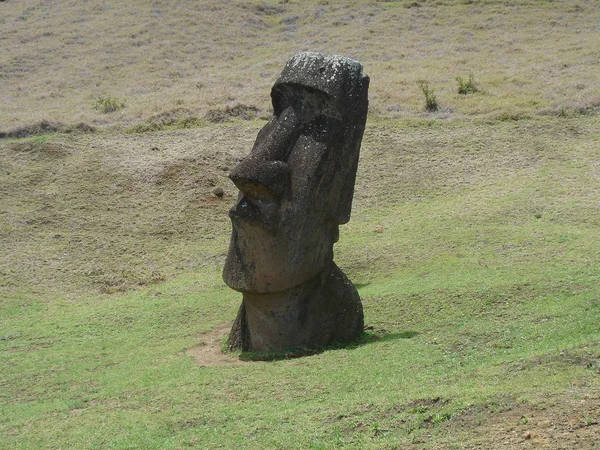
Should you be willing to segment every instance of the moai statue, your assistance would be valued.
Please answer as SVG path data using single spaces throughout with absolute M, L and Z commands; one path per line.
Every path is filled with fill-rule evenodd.
M 319 347 L 333 342 L 346 343 L 358 337 L 363 329 L 363 312 L 359 296 L 354 286 L 333 261 L 333 246 L 339 237 L 339 225 L 349 222 L 360 147 L 367 115 L 369 77 L 363 73 L 361 64 L 349 58 L 309 52 L 296 54 L 287 64 L 271 91 L 274 116 L 259 132 L 252 150 L 228 175 L 240 191 L 237 203 L 231 208 L 232 233 L 230 246 L 223 273 L 224 280 L 229 287 L 243 294 L 243 301 L 229 337 L 229 348 L 246 351 L 278 351 L 286 349 Z

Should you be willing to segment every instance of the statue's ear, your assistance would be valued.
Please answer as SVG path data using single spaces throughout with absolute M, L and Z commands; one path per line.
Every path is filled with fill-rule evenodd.
M 349 157 L 344 168 L 345 172 L 337 206 L 334 215 L 334 219 L 339 224 L 347 223 L 350 219 L 352 204 L 354 190 L 359 157 L 360 147 L 365 127 L 368 107 L 368 89 L 370 80 L 367 75 L 362 75 L 360 81 L 354 88 L 351 97 L 353 97 L 353 105 L 356 109 L 349 111 L 352 123 L 349 128 L 348 137 L 346 142 L 350 143 L 351 148 L 347 149 Z
M 357 149 L 352 156 L 352 161 L 348 161 L 349 166 L 346 171 L 340 191 L 340 195 L 336 210 L 335 209 L 334 220 L 339 224 L 346 224 L 350 219 L 352 204 L 355 182 L 358 163 L 358 159 L 359 153 Z

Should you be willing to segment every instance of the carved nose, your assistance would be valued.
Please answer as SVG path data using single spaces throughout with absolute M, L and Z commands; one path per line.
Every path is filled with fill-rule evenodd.
M 261 129 L 258 135 L 249 157 L 259 160 L 268 161 L 287 161 L 291 149 L 303 130 L 302 123 L 293 107 L 288 107 Z
M 240 191 L 244 194 L 252 198 L 260 199 L 279 200 L 283 198 L 287 195 L 289 186 L 289 176 L 288 163 L 281 161 L 265 161 L 254 158 L 251 156 L 241 162 L 230 172 L 229 177 Z
M 249 156 L 241 161 L 231 172 L 229 177 L 240 191 L 246 195 L 255 198 L 275 199 L 279 200 L 288 194 L 289 184 L 289 170 L 287 160 L 290 152 L 302 131 L 302 126 L 293 108 L 289 107 L 280 114 L 272 119 L 259 133 L 253 148 Z

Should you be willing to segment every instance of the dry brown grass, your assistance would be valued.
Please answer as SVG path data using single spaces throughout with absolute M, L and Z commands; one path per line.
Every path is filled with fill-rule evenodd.
M 416 81 L 425 78 L 436 91 L 441 108 L 435 117 L 450 118 L 465 116 L 508 119 L 540 114 L 577 114 L 597 111 L 600 100 L 600 32 L 600 11 L 595 0 L 538 1 L 460 0 L 421 0 L 416 8 L 410 1 L 230 1 L 216 2 L 183 0 L 178 2 L 133 0 L 129 2 L 60 0 L 48 2 L 38 0 L 10 1 L 0 3 L 0 82 L 0 132 L 46 120 L 72 124 L 84 122 L 98 126 L 116 124 L 130 125 L 176 108 L 185 108 L 199 115 L 240 103 L 268 111 L 271 105 L 265 95 L 287 59 L 297 51 L 310 50 L 346 54 L 361 60 L 372 79 L 371 113 L 375 118 L 424 116 L 423 103 Z M 101 94 L 127 99 L 127 108 L 107 115 L 92 109 L 92 103 Z M 473 73 L 482 92 L 468 97 L 457 94 L 455 78 Z
M 0 256 L 0 272 L 8 292 L 36 289 L 119 292 L 158 282 L 216 263 L 220 269 L 229 242 L 229 220 L 227 214 L 238 192 L 227 176 L 230 168 L 249 152 L 261 121 L 239 122 L 186 129 L 170 129 L 155 133 L 104 132 L 45 135 L 26 139 L 0 139 L 0 248 L 6 251 Z M 369 124 L 363 141 L 352 218 L 342 229 L 342 238 L 336 247 L 344 259 L 343 267 L 358 282 L 369 282 L 372 273 L 386 273 L 406 261 L 433 258 L 431 251 L 440 252 L 440 244 L 422 245 L 432 240 L 430 216 L 413 219 L 417 224 L 409 235 L 402 227 L 396 231 L 398 216 L 387 212 L 398 204 L 417 205 L 428 198 L 449 197 L 440 207 L 452 211 L 452 197 L 477 188 L 469 202 L 461 210 L 460 215 L 486 216 L 495 213 L 480 211 L 479 197 L 505 195 L 507 203 L 499 206 L 507 217 L 530 217 L 552 211 L 553 220 L 569 222 L 574 208 L 597 223 L 597 179 L 600 174 L 594 142 L 599 121 L 597 117 L 576 119 L 545 119 L 497 124 L 430 121 L 391 121 Z M 565 170 L 548 179 L 548 186 L 565 186 L 563 203 L 555 203 L 534 190 L 522 204 L 510 200 L 518 191 L 532 189 L 515 180 L 518 173 L 530 183 L 539 182 L 541 167 L 577 159 L 590 168 L 575 178 Z M 414 240 L 423 244 L 416 248 L 405 248 L 402 243 Z M 216 187 L 224 190 L 222 199 L 213 193 Z M 402 246 L 402 252 L 390 251 L 391 246 Z
M 91 285 L 102 292 L 111 293 L 158 282 L 185 268 L 199 267 L 207 263 L 206 247 L 218 236 L 226 250 L 227 211 L 237 191 L 227 178 L 227 171 L 251 145 L 256 128 L 219 126 L 157 133 L 131 134 L 61 134 L 20 139 L 0 140 L 0 198 L 0 246 L 4 251 L 0 263 L 1 287 L 13 289 L 41 286 L 61 290 Z M 218 198 L 212 192 L 217 186 L 224 189 L 224 198 Z

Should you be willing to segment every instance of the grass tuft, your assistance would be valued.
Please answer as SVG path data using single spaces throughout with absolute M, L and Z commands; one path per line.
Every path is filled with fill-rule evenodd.
M 118 111 L 126 107 L 126 99 L 121 99 L 107 95 L 101 95 L 96 99 L 92 105 L 92 108 L 101 112 L 107 114 Z
M 459 76 L 456 79 L 458 83 L 458 94 L 464 95 L 471 94 L 478 92 L 478 90 L 475 84 L 474 75 L 470 73 L 469 78 L 465 79 Z
M 430 112 L 434 112 L 439 109 L 439 105 L 435 93 L 434 89 L 430 87 L 428 81 L 424 80 L 418 80 L 417 83 L 425 99 L 425 110 Z

